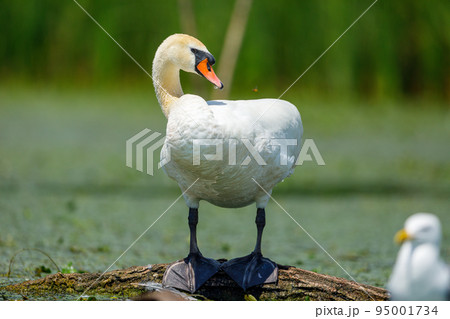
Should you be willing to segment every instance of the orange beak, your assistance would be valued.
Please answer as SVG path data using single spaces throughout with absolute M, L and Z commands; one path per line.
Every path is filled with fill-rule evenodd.
M 203 76 L 217 87 L 217 88 L 222 89 L 223 85 L 219 78 L 216 76 L 212 68 L 208 62 L 208 59 L 205 58 L 205 59 L 198 63 L 197 65 L 197 69 Z

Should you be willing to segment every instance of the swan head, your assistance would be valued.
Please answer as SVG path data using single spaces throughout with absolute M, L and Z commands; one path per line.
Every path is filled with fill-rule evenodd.
M 439 245 L 441 240 L 441 225 L 439 219 L 435 215 L 428 213 L 418 213 L 409 217 L 405 222 L 404 228 L 402 230 L 398 231 L 395 237 L 395 241 L 400 244 L 406 241 L 411 241 L 412 243 L 417 245 L 427 243 L 431 243 Z
M 196 73 L 205 78 L 213 84 L 219 89 L 223 89 L 223 84 L 213 71 L 212 67 L 215 63 L 215 59 L 202 42 L 191 36 L 183 34 L 175 34 L 168 37 L 160 46 L 155 57 L 155 61 L 159 53 L 173 65 L 173 66 L 186 72 Z

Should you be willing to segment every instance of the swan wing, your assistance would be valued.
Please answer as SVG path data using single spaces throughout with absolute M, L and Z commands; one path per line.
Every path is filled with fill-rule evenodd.
M 168 124 L 166 140 L 163 150 L 163 154 L 171 153 L 171 161 L 165 168 L 167 174 L 178 182 L 182 189 L 186 189 L 194 181 L 199 178 L 192 190 L 197 198 L 207 200 L 219 206 L 245 206 L 261 198 L 261 202 L 267 202 L 269 194 L 274 186 L 292 173 L 300 150 L 301 138 L 303 130 L 300 115 L 296 107 L 286 101 L 267 99 L 260 100 L 230 101 L 221 100 L 205 102 L 202 98 L 188 97 L 180 107 L 172 108 Z M 282 153 L 282 145 L 287 139 L 288 143 Z M 196 150 L 194 146 L 196 142 L 201 144 Z M 254 180 L 264 188 L 262 191 Z

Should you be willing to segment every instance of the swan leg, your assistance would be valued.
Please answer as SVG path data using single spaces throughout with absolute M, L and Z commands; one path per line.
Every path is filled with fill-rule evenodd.
M 265 210 L 262 208 L 258 208 L 255 222 L 257 227 L 257 242 L 254 251 L 249 255 L 242 257 L 233 259 L 223 264 L 222 265 L 222 270 L 226 272 L 237 284 L 245 290 L 250 287 L 266 283 L 273 283 L 277 281 L 278 277 L 278 265 L 269 259 L 262 256 L 261 249 L 261 243 L 262 235 L 265 224 Z
M 198 220 L 198 208 L 190 208 L 189 211 L 189 219 L 188 217 L 190 232 L 190 251 L 188 256 L 182 260 L 175 262 L 168 266 L 164 274 L 162 282 L 163 286 L 176 288 L 193 293 L 211 277 L 219 271 L 220 267 L 220 263 L 213 259 L 203 257 L 198 248 L 197 242 L 196 231 Z

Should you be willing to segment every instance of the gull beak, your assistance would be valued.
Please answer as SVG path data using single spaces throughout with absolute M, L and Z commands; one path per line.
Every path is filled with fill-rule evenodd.
M 409 240 L 413 239 L 412 238 L 406 231 L 405 229 L 400 229 L 396 234 L 394 238 L 394 240 L 397 244 L 401 244 L 406 241 Z
M 208 61 L 209 60 L 205 58 L 205 59 L 198 63 L 196 67 L 199 73 L 202 75 L 213 84 L 218 88 L 221 89 L 223 88 L 223 85 L 219 78 L 216 76 L 211 66 Z

